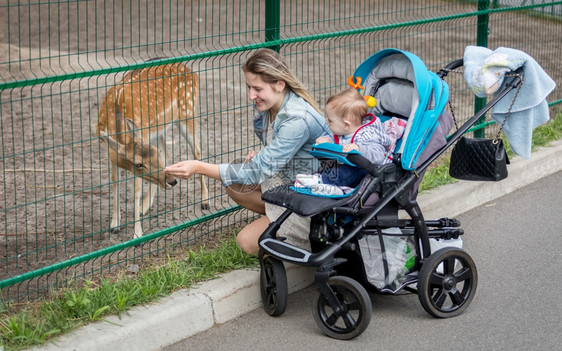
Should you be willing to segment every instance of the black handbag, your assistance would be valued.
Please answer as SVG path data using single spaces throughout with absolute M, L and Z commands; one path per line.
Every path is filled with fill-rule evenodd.
M 475 181 L 500 181 L 508 176 L 507 166 L 509 160 L 501 138 L 491 139 L 469 138 L 462 136 L 457 142 L 453 148 L 450 161 L 449 172 L 450 176 L 457 179 Z
M 499 181 L 508 177 L 507 164 L 510 163 L 500 135 L 510 114 L 512 108 L 522 85 L 521 83 L 516 92 L 500 128 L 494 139 L 470 138 L 463 136 L 460 137 L 453 148 L 450 159 L 449 171 L 449 175 L 454 178 L 462 180 L 477 181 Z M 454 114 L 451 101 L 449 99 L 449 104 L 455 124 L 458 128 Z M 513 74 L 519 77 L 522 83 L 524 77 L 514 72 Z

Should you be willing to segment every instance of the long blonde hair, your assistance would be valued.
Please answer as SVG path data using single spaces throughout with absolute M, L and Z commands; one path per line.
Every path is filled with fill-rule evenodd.
M 317 103 L 306 88 L 292 72 L 287 64 L 279 54 L 271 49 L 263 48 L 256 51 L 242 66 L 242 70 L 245 72 L 249 72 L 260 76 L 263 81 L 270 84 L 274 84 L 280 81 L 284 81 L 287 87 L 306 101 L 318 112 L 322 113 Z

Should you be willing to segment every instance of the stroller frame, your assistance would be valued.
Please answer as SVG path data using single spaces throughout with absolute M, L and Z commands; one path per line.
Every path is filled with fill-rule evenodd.
M 299 265 L 318 267 L 314 275 L 314 283 L 317 288 L 313 312 L 315 320 L 322 331 L 330 337 L 344 340 L 353 338 L 361 334 L 370 322 L 372 305 L 364 283 L 364 270 L 349 270 L 342 275 L 335 267 L 344 267 L 351 257 L 345 252 L 358 252 L 357 240 L 366 230 L 377 231 L 381 236 L 381 228 L 399 227 L 404 236 L 413 236 L 416 249 L 414 271 L 419 274 L 398 288 L 417 293 L 423 308 L 434 317 L 447 318 L 461 314 L 469 305 L 475 294 L 477 283 L 477 272 L 473 260 L 464 250 L 452 247 L 446 247 L 431 253 L 429 238 L 457 238 L 464 233 L 458 220 L 445 218 L 434 220 L 425 220 L 417 201 L 410 193 L 427 168 L 508 93 L 522 83 L 521 76 L 513 76 L 505 82 L 504 87 L 477 113 L 461 126 L 450 136 L 445 144 L 414 170 L 404 170 L 400 165 L 400 159 L 377 168 L 359 154 L 350 153 L 346 156 L 349 161 L 367 170 L 368 174 L 361 184 L 364 190 L 344 200 L 334 199 L 320 199 L 320 211 L 315 216 L 339 215 L 350 216 L 356 219 L 351 228 L 340 235 L 337 239 L 310 251 L 291 245 L 276 235 L 282 224 L 295 211 L 288 206 L 281 216 L 272 222 L 259 238 L 261 275 L 260 284 L 264 310 L 272 316 L 279 316 L 285 312 L 288 292 L 286 276 L 283 261 Z M 450 71 L 463 66 L 463 60 L 459 59 L 450 63 L 437 73 L 438 78 L 444 79 Z M 366 211 L 361 206 L 374 193 L 381 193 L 379 201 Z M 287 185 L 271 190 L 275 195 L 268 197 L 268 191 L 261 197 L 267 202 L 271 202 L 272 196 L 279 197 L 279 191 L 289 192 Z M 398 209 L 403 209 L 411 219 L 398 219 Z M 442 300 L 447 296 L 453 300 L 452 306 L 442 306 Z M 453 274 L 455 264 L 461 263 L 462 272 Z M 457 284 L 462 284 L 462 291 L 456 290 Z M 417 282 L 417 289 L 410 287 Z M 362 285 L 356 280 L 363 280 Z

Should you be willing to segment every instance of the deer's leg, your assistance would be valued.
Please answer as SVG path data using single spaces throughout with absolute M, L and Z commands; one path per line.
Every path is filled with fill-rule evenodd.
M 149 185 L 147 194 L 144 197 L 142 202 L 141 215 L 144 216 L 148 212 L 152 205 L 157 191 L 157 186 L 150 182 Z
M 134 202 L 135 206 L 134 210 L 135 214 L 134 237 L 137 238 L 142 236 L 143 234 L 141 219 L 141 209 L 140 209 L 142 194 L 142 178 L 138 177 L 135 177 L 134 182 Z
M 196 160 L 201 160 L 201 152 L 199 138 L 195 127 L 197 122 L 194 120 L 192 120 L 192 127 L 190 131 L 184 123 L 180 123 L 180 132 L 184 137 L 191 148 L 193 155 Z M 203 201 L 201 205 L 202 209 L 209 209 L 209 197 L 207 185 L 202 175 L 200 175 L 201 186 L 203 197 Z
M 113 234 L 118 233 L 120 228 L 120 214 L 121 216 L 120 207 L 120 196 L 119 181 L 119 169 L 115 163 L 111 163 L 111 181 L 113 206 L 113 210 L 111 222 L 110 227 Z

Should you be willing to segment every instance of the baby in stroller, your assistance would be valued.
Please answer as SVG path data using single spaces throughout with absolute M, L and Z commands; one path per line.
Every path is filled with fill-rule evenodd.
M 449 98 L 449 89 L 443 79 L 448 72 L 463 65 L 463 60 L 454 61 L 436 74 L 427 70 L 424 63 L 415 54 L 395 49 L 386 49 L 376 53 L 363 62 L 353 75 L 365 83 L 364 94 L 375 98 L 378 104 L 369 111 L 385 121 L 395 116 L 407 121 L 403 136 L 396 144 L 392 162 L 376 166 L 356 151 L 343 154 L 341 146 L 327 143 L 316 145 L 311 152 L 316 157 L 329 159 L 363 169 L 366 173 L 352 192 L 339 196 L 319 196 L 288 185 L 275 188 L 261 195 L 263 200 L 287 209 L 264 232 L 259 239 L 261 272 L 260 279 L 262 299 L 265 311 L 274 317 L 285 312 L 288 292 L 287 281 L 283 261 L 300 265 L 317 267 L 313 277 L 317 289 L 313 299 L 313 315 L 318 326 L 328 336 L 339 339 L 351 339 L 361 334 L 370 322 L 372 307 L 367 289 L 382 293 L 396 293 L 402 290 L 416 292 L 423 308 L 434 317 L 445 318 L 461 314 L 473 300 L 477 285 L 477 272 L 473 260 L 463 249 L 453 245 L 437 249 L 431 242 L 458 239 L 464 232 L 456 219 L 443 218 L 426 221 L 416 200 L 418 186 L 428 166 L 441 155 L 504 96 L 522 83 L 513 78 L 503 91 L 448 138 L 453 122 L 452 115 L 443 110 Z M 310 218 L 310 251 L 286 243 L 282 237 L 277 237 L 277 232 L 287 218 L 294 214 Z M 380 261 L 382 279 L 377 279 L 371 273 L 370 256 Z
M 348 88 L 328 98 L 325 110 L 327 123 L 333 133 L 333 139 L 326 137 L 321 137 L 316 140 L 316 144 L 331 143 L 342 145 L 342 152 L 347 153 L 354 150 L 359 152 L 376 166 L 391 162 L 393 148 L 397 139 L 401 137 L 406 123 L 402 120 L 395 117 L 383 123 L 374 115 L 367 112 L 369 107 L 365 98 L 359 91 L 353 88 Z M 345 164 L 338 165 L 330 161 L 330 165 L 323 165 L 321 173 L 311 174 L 297 174 L 294 186 L 298 188 L 309 188 L 312 194 L 329 195 L 342 195 L 354 189 L 367 173 L 364 169 Z

